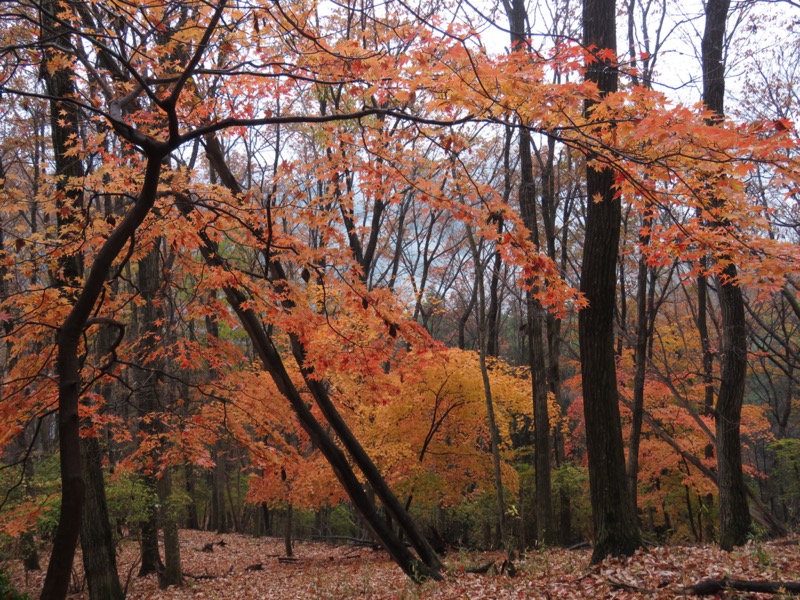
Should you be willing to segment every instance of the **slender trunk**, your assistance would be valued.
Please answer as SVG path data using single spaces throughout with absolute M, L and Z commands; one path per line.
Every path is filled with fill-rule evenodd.
M 638 489 L 639 449 L 641 436 L 644 406 L 644 393 L 647 362 L 648 329 L 649 317 L 647 308 L 648 290 L 648 266 L 644 252 L 644 248 L 649 245 L 650 235 L 640 235 L 639 242 L 641 253 L 639 260 L 637 278 L 637 300 L 636 339 L 634 352 L 635 360 L 634 386 L 632 404 L 632 417 L 629 438 L 627 473 L 628 485 L 632 506 L 638 510 Z M 651 215 L 644 218 L 643 227 L 649 230 L 652 220 Z
M 631 555 L 641 544 L 640 534 L 627 485 L 618 398 L 614 341 L 614 313 L 616 274 L 621 221 L 621 204 L 613 189 L 613 169 L 587 165 L 587 200 L 586 227 L 580 283 L 580 289 L 588 301 L 588 306 L 579 312 L 579 336 L 581 371 L 589 469 L 590 491 L 595 537 L 592 561 L 597 562 L 610 555 Z M 586 47 L 616 51 L 615 0 L 585 0 L 583 9 L 584 43 Z M 595 83 L 602 95 L 617 90 L 617 70 L 601 57 L 586 66 L 586 79 Z M 588 101 L 584 111 L 591 115 L 592 103 Z
M 286 520 L 284 534 L 284 546 L 286 557 L 292 557 L 293 555 L 292 533 L 293 521 L 293 508 L 290 502 L 286 508 Z
M 505 542 L 505 504 L 501 470 L 500 449 L 500 440 L 496 422 L 491 385 L 487 364 L 487 323 L 485 290 L 483 278 L 484 274 L 479 250 L 475 242 L 471 229 L 467 227 L 467 235 L 475 269 L 475 284 L 478 290 L 477 314 L 478 326 L 479 358 L 490 438 L 490 446 L 497 504 L 497 537 L 495 547 L 501 547 Z
M 159 517 L 164 535 L 164 569 L 159 579 L 161 589 L 171 586 L 180 586 L 182 582 L 180 548 L 177 523 L 171 503 L 172 487 L 172 468 L 167 466 L 157 484 L 157 489 L 159 500 Z
M 536 289 L 526 291 L 527 319 L 527 328 L 529 347 L 529 365 L 531 369 L 532 398 L 534 413 L 534 438 L 536 478 L 535 500 L 537 542 L 541 544 L 553 543 L 555 531 L 553 525 L 551 467 L 551 442 L 547 394 L 547 385 L 544 335 L 543 331 L 544 311 L 535 296 Z M 540 245 L 530 131 L 522 123 L 519 134 L 520 178 L 519 201 L 523 221 L 530 233 L 532 241 L 538 249 Z M 510 26 L 513 51 L 526 53 L 526 26 L 527 14 L 524 0 L 512 0 L 511 4 L 506 5 Z
M 751 523 L 746 486 L 742 470 L 740 430 L 741 413 L 744 396 L 747 366 L 747 334 L 743 293 L 737 282 L 737 269 L 731 262 L 716 279 L 722 323 L 721 379 L 715 414 L 717 443 L 720 514 L 720 547 L 726 550 L 746 543 Z M 706 21 L 702 44 L 703 88 L 703 101 L 708 110 L 714 113 L 714 120 L 722 119 L 724 114 L 725 70 L 724 49 L 726 22 L 731 0 L 709 0 L 706 5 Z M 718 208 L 724 204 L 724 198 L 717 198 L 713 201 Z M 718 221 L 715 225 L 724 226 L 724 221 Z

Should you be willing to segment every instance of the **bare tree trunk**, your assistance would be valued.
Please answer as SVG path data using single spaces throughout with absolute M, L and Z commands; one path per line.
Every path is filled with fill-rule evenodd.
M 637 305 L 636 338 L 634 353 L 635 361 L 634 386 L 632 404 L 632 419 L 629 437 L 627 472 L 628 484 L 632 505 L 638 512 L 638 489 L 639 451 L 642 427 L 644 406 L 644 392 L 646 376 L 649 314 L 647 309 L 648 287 L 648 267 L 643 248 L 649 244 L 650 235 L 639 236 L 640 253 L 637 277 Z M 649 230 L 652 221 L 652 217 L 647 216 L 642 226 Z
M 743 293 L 736 281 L 738 271 L 732 263 L 727 265 L 717 279 L 718 294 L 722 319 L 721 379 L 715 414 L 717 445 L 720 511 L 720 547 L 727 550 L 746 542 L 751 523 L 746 487 L 742 470 L 740 430 L 741 413 L 744 396 L 747 366 L 747 333 Z M 723 47 L 730 0 L 709 0 L 706 5 L 706 22 L 702 45 L 703 81 L 703 103 L 720 119 L 724 116 L 725 64 Z M 724 204 L 724 198 L 714 199 L 717 206 Z
M 66 595 L 79 534 L 85 493 L 85 484 L 81 461 L 78 407 L 80 380 L 80 366 L 77 355 L 77 344 L 83 325 L 81 321 L 73 331 L 60 330 L 57 368 L 59 375 L 59 402 L 58 421 L 62 495 L 60 515 L 42 594 L 43 599 L 60 598 Z M 84 170 L 80 158 L 69 155 L 70 145 L 79 139 L 80 112 L 74 104 L 58 100 L 74 97 L 73 70 L 64 67 L 53 69 L 43 66 L 41 71 L 47 93 L 51 98 L 49 103 L 52 141 L 55 164 L 56 187 L 59 191 L 57 222 L 59 234 L 73 221 L 77 219 L 83 204 L 83 192 L 69 185 L 69 179 L 77 179 L 83 176 Z M 68 28 L 55 20 L 54 16 L 59 10 L 58 2 L 46 0 L 42 4 L 40 15 L 42 25 L 41 40 L 49 46 L 59 44 L 69 48 L 71 41 Z M 83 267 L 81 254 L 67 254 L 60 264 L 61 273 L 57 277 L 64 283 L 72 284 L 82 275 Z M 58 53 L 48 48 L 45 52 L 46 61 L 57 58 Z M 74 343 L 66 340 L 67 334 L 76 336 Z
M 553 543 L 555 531 L 552 512 L 551 442 L 547 392 L 546 348 L 543 331 L 544 311 L 535 296 L 535 290 L 527 290 L 526 295 L 527 320 L 534 420 L 535 473 L 536 487 L 535 493 L 537 542 L 541 544 Z M 520 177 L 519 202 L 523 220 L 536 247 L 540 249 L 539 226 L 537 216 L 536 197 L 530 132 L 523 123 L 519 130 Z M 513 52 L 527 52 L 526 9 L 524 0 L 512 0 L 511 4 L 505 2 L 509 20 Z
M 83 461 L 86 480 L 86 501 L 84 505 L 81 526 L 81 540 L 84 568 L 91 600 L 121 600 L 124 596 L 118 575 L 115 550 L 112 531 L 109 522 L 102 468 L 102 451 L 99 441 L 96 437 L 82 438 Z
M 478 290 L 477 315 L 478 324 L 479 360 L 490 435 L 490 446 L 496 491 L 497 509 L 497 538 L 495 546 L 500 547 L 505 543 L 505 502 L 501 471 L 500 447 L 500 440 L 495 415 L 492 393 L 487 364 L 487 330 L 486 299 L 483 279 L 484 275 L 480 253 L 471 230 L 468 225 L 467 230 L 467 236 L 472 253 L 475 272 L 475 284 Z
M 159 579 L 159 584 L 162 589 L 172 585 L 179 587 L 182 583 L 182 576 L 180 550 L 177 522 L 174 515 L 171 503 L 172 487 L 172 468 L 168 466 L 164 470 L 162 477 L 157 481 L 157 488 L 160 506 L 159 511 L 159 517 L 164 535 L 165 567 Z
M 613 189 L 613 169 L 587 165 L 587 201 L 586 228 L 580 287 L 589 304 L 579 314 L 579 341 L 591 498 L 595 537 L 592 561 L 597 562 L 610 555 L 632 555 L 641 544 L 640 533 L 627 485 L 618 398 L 614 341 L 614 315 L 616 272 L 621 222 L 621 204 Z M 583 9 L 584 43 L 585 47 L 616 51 L 615 0 L 585 0 Z M 586 67 L 586 80 L 596 83 L 601 94 L 613 92 L 617 90 L 617 70 L 600 57 Z M 592 103 L 587 101 L 586 112 L 591 113 Z

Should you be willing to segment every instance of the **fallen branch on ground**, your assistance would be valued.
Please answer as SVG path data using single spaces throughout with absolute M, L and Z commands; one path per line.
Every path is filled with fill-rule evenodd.
M 732 590 L 746 592 L 775 594 L 783 592 L 800 593 L 800 582 L 753 581 L 732 579 L 726 577 L 721 579 L 711 579 L 702 581 L 691 586 L 685 587 L 683 592 L 696 595 L 712 595 L 720 592 Z

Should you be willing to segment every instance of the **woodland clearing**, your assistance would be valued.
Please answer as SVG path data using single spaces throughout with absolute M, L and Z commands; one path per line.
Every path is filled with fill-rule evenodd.
M 609 559 L 590 567 L 590 549 L 572 550 L 556 548 L 530 552 L 513 563 L 517 573 L 512 577 L 502 568 L 507 555 L 501 552 L 473 552 L 450 550 L 446 557 L 447 573 L 445 581 L 414 585 L 383 551 L 360 547 L 301 541 L 295 543 L 294 560 L 285 563 L 282 538 L 181 530 L 181 555 L 184 568 L 184 586 L 160 590 L 156 576 L 136 577 L 138 550 L 134 539 L 123 541 L 119 554 L 119 569 L 122 582 L 127 581 L 127 599 L 178 599 L 199 598 L 232 600 L 236 598 L 305 599 L 346 599 L 351 598 L 392 599 L 645 598 L 692 597 L 683 589 L 704 580 L 725 578 L 758 581 L 797 581 L 800 570 L 800 541 L 796 538 L 765 542 L 752 542 L 729 553 L 712 546 L 661 546 L 639 551 L 628 559 Z M 32 594 L 40 590 L 45 571 L 24 574 L 20 561 L 4 564 L 18 590 Z M 88 597 L 81 576 L 74 578 L 69 598 L 76 600 Z M 713 597 L 760 598 L 776 597 L 771 595 L 734 592 Z M 493 560 L 495 565 L 486 575 L 468 572 Z M 202 549 L 211 543 L 212 551 Z

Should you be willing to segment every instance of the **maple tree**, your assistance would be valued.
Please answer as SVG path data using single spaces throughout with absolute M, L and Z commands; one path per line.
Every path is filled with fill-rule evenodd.
M 109 518 L 103 514 L 104 472 L 138 473 L 150 499 L 141 527 L 142 569 L 160 569 L 156 529 L 166 534 L 164 584 L 181 582 L 176 487 L 207 485 L 214 529 L 247 529 L 242 501 L 295 515 L 347 502 L 411 578 L 439 577 L 442 563 L 420 527 L 425 511 L 446 513 L 480 500 L 501 525 L 494 543 L 513 544 L 533 514 L 537 542 L 555 540 L 551 502 L 558 500 L 564 540 L 572 534 L 569 497 L 549 471 L 588 466 L 594 523 L 594 560 L 637 549 L 635 497 L 639 495 L 643 527 L 653 529 L 658 512 L 687 537 L 701 538 L 718 481 L 724 547 L 742 544 L 747 526 L 727 538 L 727 473 L 759 479 L 770 442 L 762 410 L 742 403 L 756 396 L 722 359 L 758 360 L 781 438 L 795 435 L 794 386 L 796 296 L 791 276 L 799 255 L 793 237 L 773 234 L 794 212 L 771 205 L 797 194 L 796 132 L 785 113 L 750 122 L 727 121 L 707 97 L 709 112 L 677 104 L 639 82 L 653 78 L 654 56 L 639 57 L 644 71 L 635 71 L 616 54 L 613 1 L 586 5 L 583 45 L 568 42 L 568 14 L 540 49 L 533 46 L 521 2 L 505 7 L 512 29 L 511 51 L 490 53 L 469 22 L 441 20 L 442 6 L 326 7 L 293 3 L 246 5 L 221 3 L 66 5 L 54 2 L 9 2 L 2 41 L 3 140 L 2 185 L 3 457 L 23 482 L 48 444 L 60 446 L 61 507 L 42 597 L 65 595 L 79 531 L 91 590 L 120 583 L 99 581 L 98 573 L 116 573 Z M 26 497 L 10 482 L 3 529 L 18 536 L 44 515 L 31 485 Z M 725 470 L 722 457 L 736 456 L 740 432 L 711 435 L 709 394 L 716 394 L 719 423 L 741 423 L 755 461 Z M 732 353 L 727 293 L 739 297 L 738 351 Z M 752 512 L 773 530 L 781 528 L 764 503 L 751 489 Z M 748 353 L 742 319 L 748 306 L 759 351 Z M 682 313 L 693 310 L 698 332 L 676 329 Z M 535 464 L 533 512 L 523 476 Z M 792 465 L 791 443 L 768 455 Z M 231 471 L 245 475 L 247 491 L 230 488 Z M 630 307 L 627 292 L 630 272 L 636 272 L 637 297 Z M 631 426 L 617 404 L 634 397 Z M 753 192 L 756 174 L 770 178 L 760 197 Z M 731 412 L 724 411 L 730 383 L 736 383 Z M 790 389 L 779 398 L 775 368 Z M 198 525 L 197 486 L 188 499 Z M 622 433 L 630 440 L 626 475 Z M 106 567 L 90 567 L 105 552 Z

